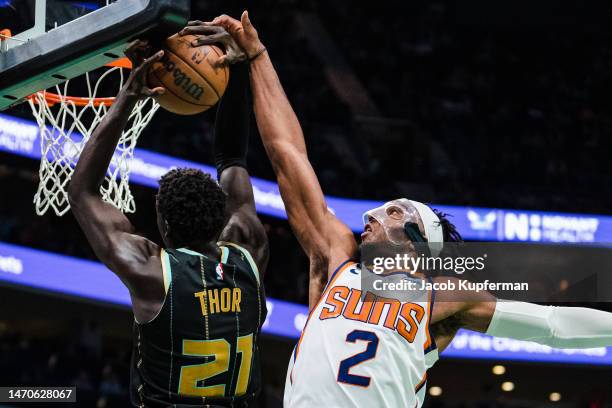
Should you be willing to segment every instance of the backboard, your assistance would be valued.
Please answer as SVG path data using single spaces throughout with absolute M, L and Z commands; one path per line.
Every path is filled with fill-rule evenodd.
M 58 0 L 0 0 L 0 17 L 15 14 L 19 15 L 19 19 L 0 19 L 0 29 L 16 27 L 10 39 L 2 38 L 0 42 L 0 111 L 20 102 L 28 96 L 105 65 L 123 56 L 123 52 L 128 43 L 136 38 L 162 39 L 177 31 L 185 25 L 189 18 L 191 0 L 126 0 L 85 2 Z

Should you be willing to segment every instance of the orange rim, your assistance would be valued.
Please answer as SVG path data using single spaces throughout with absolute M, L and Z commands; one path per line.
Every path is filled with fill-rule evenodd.
M 38 93 L 42 93 L 44 98 L 49 106 L 52 106 L 63 101 L 67 101 L 71 102 L 75 105 L 81 107 L 89 105 L 90 103 L 96 106 L 110 106 L 115 102 L 115 97 L 104 97 L 94 98 L 84 97 L 64 96 L 48 91 L 40 91 L 27 97 L 27 99 L 32 101 L 37 104 L 40 102 L 36 96 Z M 129 59 L 124 57 L 113 61 L 105 65 L 108 67 L 118 67 L 127 69 L 131 69 L 132 65 Z
M 82 107 L 90 104 L 90 102 L 95 106 L 111 106 L 114 102 L 115 98 L 113 97 L 93 98 L 93 99 L 86 97 L 61 96 L 52 92 L 42 91 L 43 96 L 49 106 L 53 106 L 57 103 L 61 103 L 63 99 L 63 101 L 68 101 L 73 103 L 74 105 Z M 33 101 L 36 104 L 40 103 L 35 93 L 27 97 L 28 99 Z
M 119 67 L 128 69 L 132 69 L 132 64 L 130 60 L 126 57 L 122 57 L 124 58 L 117 59 L 105 65 L 108 67 Z

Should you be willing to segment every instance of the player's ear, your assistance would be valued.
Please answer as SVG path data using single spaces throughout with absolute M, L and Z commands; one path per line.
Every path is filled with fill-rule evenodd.
M 170 227 L 167 220 L 165 218 L 164 221 L 164 240 L 166 240 L 167 241 L 170 235 Z

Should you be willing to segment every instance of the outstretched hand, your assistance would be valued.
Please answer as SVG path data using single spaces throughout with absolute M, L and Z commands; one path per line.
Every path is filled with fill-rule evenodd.
M 215 60 L 215 65 L 220 65 L 233 64 L 247 59 L 247 55 L 225 28 L 220 26 L 214 26 L 198 20 L 188 22 L 188 26 L 179 32 L 179 36 L 190 35 L 196 35 L 196 39 L 190 44 L 194 47 L 205 45 L 219 44 L 225 49 L 225 54 L 221 57 Z
M 125 84 L 124 90 L 128 95 L 135 96 L 139 98 L 146 97 L 155 97 L 165 94 L 165 88 L 161 87 L 149 88 L 147 84 L 147 75 L 152 65 L 163 57 L 164 51 L 158 51 L 150 57 L 151 48 L 146 41 L 138 40 L 134 40 L 125 51 L 125 55 L 132 62 L 132 69 L 130 75 Z
M 240 21 L 226 15 L 217 16 L 212 22 L 192 21 L 178 34 L 183 35 L 191 34 L 199 36 L 191 45 L 197 46 L 208 44 L 220 43 L 225 47 L 226 55 L 219 59 L 219 63 L 224 64 L 233 63 L 247 59 L 251 60 L 265 50 L 265 48 L 259 39 L 258 34 L 256 30 L 251 23 L 247 11 L 244 11 Z

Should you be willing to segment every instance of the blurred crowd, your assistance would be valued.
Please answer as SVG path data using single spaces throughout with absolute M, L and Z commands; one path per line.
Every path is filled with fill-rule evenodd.
M 0 384 L 7 386 L 17 385 L 21 386 L 76 387 L 77 403 L 69 406 L 88 408 L 124 408 L 130 406 L 130 376 L 132 345 L 125 333 L 113 333 L 93 321 L 64 316 L 65 321 L 59 322 L 51 318 L 47 321 L 32 321 L 22 326 L 17 314 L 11 318 L 0 320 Z M 254 407 L 281 408 L 282 403 L 285 364 L 264 364 L 265 385 Z M 48 326 L 53 322 L 59 324 L 49 333 L 39 328 Z M 20 403 L 19 406 L 28 407 L 40 406 L 40 403 Z M 0 402 L 0 407 L 14 408 L 12 404 L 5 405 Z M 33 335 L 30 325 L 39 327 Z M 58 406 L 62 404 L 49 404 L 44 406 Z M 282 372 L 277 372 L 278 367 L 282 367 Z
M 465 204 L 578 211 L 608 212 L 612 190 L 607 182 L 612 173 L 607 157 L 609 151 L 612 113 L 612 49 L 608 32 L 590 21 L 600 9 L 597 2 L 568 18 L 571 23 L 556 25 L 554 19 L 574 11 L 559 6 L 551 16 L 549 6 L 540 16 L 538 8 L 517 4 L 514 10 L 501 3 L 497 13 L 477 2 L 471 6 L 451 1 L 411 2 L 399 14 L 400 1 L 391 1 L 396 6 L 381 9 L 377 3 L 368 3 L 357 8 L 346 2 L 337 2 L 320 15 L 385 116 L 411 120 L 416 143 L 409 149 L 394 150 L 386 157 L 392 162 L 398 156 L 408 160 L 428 161 L 422 172 L 383 171 L 380 176 L 392 174 L 394 179 L 430 185 L 431 201 Z M 507 11 L 514 12 L 509 16 L 500 15 Z
M 74 322 L 74 333 L 59 337 L 34 337 L 12 330 L 4 323 L 0 324 L 0 353 L 4 356 L 0 360 L 0 384 L 7 385 L 18 384 L 22 386 L 49 386 L 64 387 L 69 385 L 77 387 L 77 406 L 102 408 L 123 407 L 129 406 L 129 377 L 130 347 L 103 347 L 101 332 L 93 322 Z

